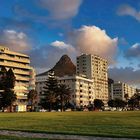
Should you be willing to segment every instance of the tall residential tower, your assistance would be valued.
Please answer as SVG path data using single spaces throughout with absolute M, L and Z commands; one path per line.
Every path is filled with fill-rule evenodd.
M 19 53 L 12 51 L 9 50 L 9 48 L 1 46 L 0 47 L 0 69 L 4 65 L 7 70 L 11 67 L 15 75 L 16 79 L 15 87 L 14 90 L 17 96 L 17 101 L 15 102 L 16 110 L 19 111 L 26 111 L 27 95 L 29 91 L 30 87 L 30 84 L 35 85 L 35 81 L 33 81 L 34 78 L 31 79 L 30 74 L 31 76 L 30 72 L 34 70 L 30 67 L 30 61 L 29 56 L 25 55 L 26 54 Z M 32 79 L 32 83 L 31 81 Z M 34 88 L 35 90 L 35 87 Z
M 100 99 L 103 100 L 104 103 L 107 104 L 108 98 L 108 76 L 107 71 L 108 67 L 107 60 L 104 59 L 96 55 L 86 54 L 82 54 L 82 55 L 77 57 L 77 67 L 76 71 L 77 75 L 84 75 L 89 79 L 93 79 L 94 83 L 94 87 L 95 97 L 96 99 Z

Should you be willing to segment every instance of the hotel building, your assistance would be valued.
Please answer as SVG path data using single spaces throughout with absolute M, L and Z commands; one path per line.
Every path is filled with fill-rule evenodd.
M 15 110 L 18 111 L 26 111 L 27 99 L 27 95 L 29 91 L 30 87 L 31 84 L 33 89 L 34 88 L 35 90 L 35 79 L 33 77 L 35 76 L 33 68 L 30 67 L 30 61 L 29 56 L 25 55 L 26 54 L 19 53 L 12 51 L 9 50 L 9 48 L 1 46 L 0 47 L 0 68 L 4 65 L 7 70 L 11 67 L 14 73 L 16 78 L 16 82 L 15 85 L 14 90 L 17 96 L 17 100 L 14 104 L 15 106 Z
M 108 101 L 108 76 L 107 72 L 108 68 L 107 60 L 104 59 L 96 55 L 86 54 L 82 54 L 82 55 L 77 57 L 77 67 L 76 71 L 77 75 L 86 75 L 86 78 L 91 79 L 93 79 L 94 86 L 95 98 L 98 99 L 102 99 L 105 104 L 106 105 Z

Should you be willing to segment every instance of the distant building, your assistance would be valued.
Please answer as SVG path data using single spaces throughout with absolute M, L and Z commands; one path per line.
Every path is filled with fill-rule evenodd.
M 27 97 L 28 91 L 29 93 L 30 85 L 31 85 L 33 89 L 35 85 L 34 73 L 31 78 L 31 73 L 29 72 L 33 71 L 33 68 L 30 67 L 30 61 L 29 56 L 25 55 L 26 54 L 19 53 L 9 50 L 9 48 L 1 46 L 0 47 L 0 69 L 3 66 L 5 66 L 6 69 L 12 68 L 12 69 L 14 73 L 16 78 L 16 82 L 15 85 L 14 90 L 17 96 L 17 99 L 14 105 L 15 105 L 15 110 L 18 111 L 26 111 Z
M 68 86 L 71 90 L 71 98 L 70 103 L 74 105 L 75 107 L 86 106 L 93 102 L 95 98 L 93 83 L 93 80 L 85 78 L 86 77 L 83 77 L 75 75 L 73 76 L 68 76 L 58 77 L 58 81 L 60 84 L 64 84 Z M 48 78 L 48 76 L 46 75 L 40 75 L 42 76 L 37 76 L 36 79 L 36 89 L 38 92 L 40 96 L 40 99 L 43 98 L 43 89 L 45 85 L 45 83 Z M 41 100 L 37 101 L 40 102 L 40 101 Z
M 86 54 L 82 54 L 82 55 L 77 57 L 77 67 L 76 71 L 77 75 L 86 75 L 86 78 L 91 79 L 93 79 L 94 87 L 95 97 L 96 99 L 100 99 L 104 101 L 103 102 L 107 105 L 108 99 L 108 72 L 107 74 L 108 67 L 107 60 L 104 59 L 96 55 Z
M 44 98 L 44 94 L 43 96 L 44 92 L 44 90 L 43 92 L 45 84 L 48 78 L 48 74 L 46 73 L 44 74 L 40 74 L 36 76 L 36 90 L 38 94 L 38 98 L 39 97 L 37 102 L 40 103 L 41 99 Z
M 112 99 L 112 92 L 111 94 L 112 90 L 112 85 L 114 82 L 114 80 L 110 78 L 108 78 L 108 88 L 109 96 L 109 100 Z
M 30 76 L 29 83 L 29 90 L 35 90 L 36 87 L 35 82 L 35 78 L 36 74 L 35 69 L 31 67 L 30 71 L 29 72 L 29 78 Z
M 120 82 L 116 82 L 112 84 L 111 87 L 111 99 L 115 99 L 118 98 L 116 99 L 126 100 L 131 98 L 136 92 L 136 88 L 132 88 L 134 87 L 128 85 L 128 84 Z

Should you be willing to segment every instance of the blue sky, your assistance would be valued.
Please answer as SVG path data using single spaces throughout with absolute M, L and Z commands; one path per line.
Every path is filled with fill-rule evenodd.
M 73 62 L 75 62 L 75 57 L 81 53 L 93 53 L 100 55 L 105 58 L 108 59 L 110 67 L 109 72 L 109 76 L 117 80 L 123 81 L 135 85 L 139 85 L 140 81 L 140 64 L 139 60 L 140 56 L 140 1 L 138 0 L 77 0 L 19 0 L 1 0 L 0 9 L 0 44 L 8 46 L 12 50 L 21 52 L 26 53 L 31 56 L 31 65 L 37 69 L 37 72 L 41 72 L 46 70 L 52 67 L 61 56 L 66 53 L 72 58 Z

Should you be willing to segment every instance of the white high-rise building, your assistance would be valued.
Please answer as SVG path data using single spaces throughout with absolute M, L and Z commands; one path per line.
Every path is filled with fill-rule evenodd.
M 3 65 L 7 70 L 11 67 L 14 73 L 16 78 L 16 82 L 15 85 L 14 90 L 17 96 L 17 100 L 14 105 L 15 105 L 15 110 L 18 111 L 26 111 L 27 98 L 27 94 L 28 94 L 30 87 L 30 83 L 33 87 L 33 82 L 35 86 L 35 82 L 33 76 L 35 76 L 36 75 L 32 75 L 32 77 L 30 77 L 31 73 L 29 72 L 33 71 L 33 68 L 30 67 L 30 61 L 29 56 L 25 55 L 26 54 L 19 53 L 9 50 L 9 48 L 1 46 L 0 47 L 0 69 Z M 34 88 L 35 90 L 35 87 Z
M 95 98 L 98 99 L 104 100 L 102 101 L 106 104 L 107 104 L 108 98 L 108 76 L 107 72 L 108 68 L 107 60 L 104 59 L 96 55 L 86 54 L 82 54 L 82 55 L 77 57 L 77 67 L 76 71 L 77 75 L 81 75 L 81 74 L 86 76 L 86 78 L 91 79 L 93 79 L 94 85 Z

